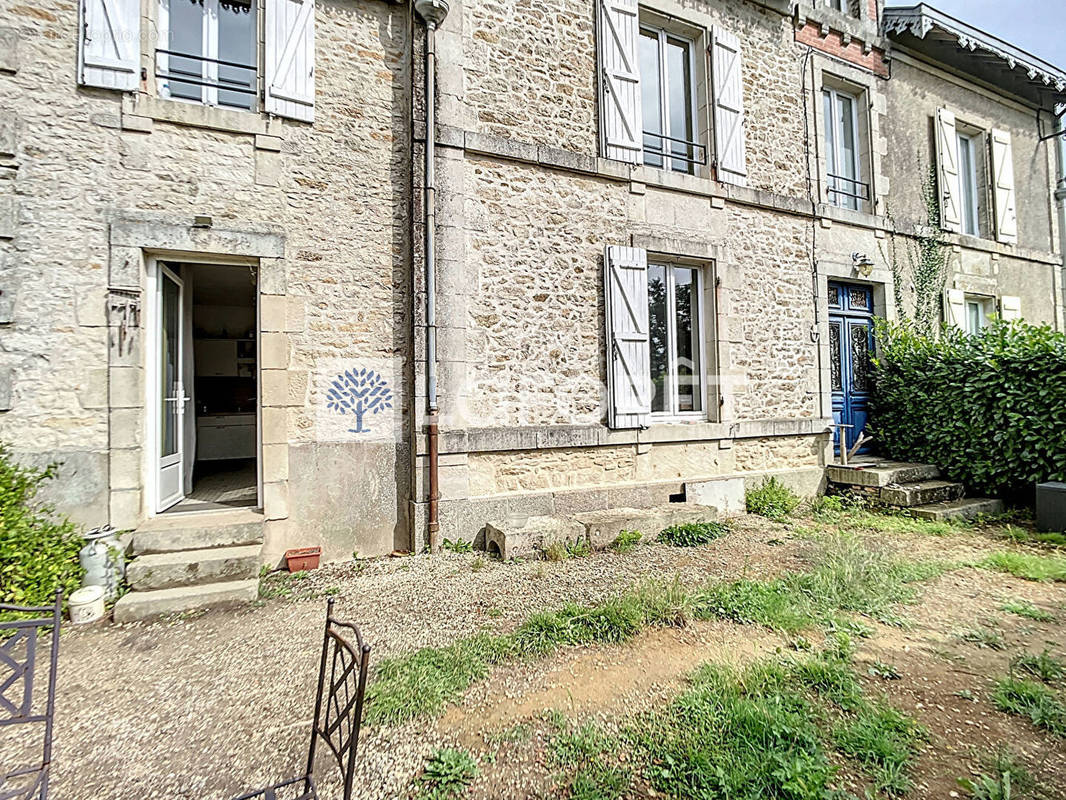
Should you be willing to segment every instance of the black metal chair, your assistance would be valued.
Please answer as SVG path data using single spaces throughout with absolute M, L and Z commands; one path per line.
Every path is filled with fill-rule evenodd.
M 19 738 L 18 743 L 31 748 L 34 727 L 43 728 L 42 756 L 39 762 L 10 764 L 4 763 L 0 777 L 0 800 L 47 800 L 50 771 L 60 626 L 62 615 L 62 590 L 57 590 L 54 606 L 30 607 L 0 604 L 0 612 L 14 612 L 33 616 L 0 621 L 0 731 L 12 739 L 17 732 L 27 732 L 26 739 Z M 37 648 L 42 630 L 51 626 L 51 643 L 45 700 L 42 708 L 39 696 L 35 698 L 34 688 Z M 16 729 L 15 726 L 29 726 L 25 729 Z
M 233 800 L 318 800 L 312 774 L 315 762 L 317 738 L 322 738 L 335 758 L 343 781 L 343 800 L 351 799 L 358 741 L 361 725 L 370 646 L 364 643 L 359 629 L 353 624 L 336 619 L 333 615 L 334 599 L 329 599 L 328 604 L 310 745 L 305 774 L 241 796 Z

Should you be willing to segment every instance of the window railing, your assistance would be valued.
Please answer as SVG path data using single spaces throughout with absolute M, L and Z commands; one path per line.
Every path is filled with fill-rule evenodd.
M 870 184 L 851 178 L 830 173 L 826 176 L 829 178 L 827 191 L 831 201 L 842 199 L 848 199 L 865 202 L 870 200 Z M 845 188 L 840 188 L 841 183 L 849 185 L 851 189 Z
M 662 159 L 674 159 L 690 165 L 707 165 L 707 150 L 705 146 L 699 143 L 668 136 L 660 133 L 649 131 L 642 131 L 645 138 L 644 149 L 646 153 Z M 658 144 L 650 144 L 646 141 L 649 137 L 658 140 Z M 680 150 L 670 145 L 682 145 L 684 149 Z
M 222 91 L 239 93 L 253 96 L 257 94 L 256 81 L 257 70 L 256 66 L 164 49 L 156 49 L 157 61 L 156 78 L 194 86 L 214 88 Z M 205 77 L 204 65 L 212 65 L 230 70 L 242 70 L 241 77 L 218 74 L 215 78 Z M 175 71 L 171 59 L 183 59 L 194 62 L 198 67 L 197 71 L 185 71 L 179 68 Z M 166 69 L 159 67 L 160 62 L 167 65 Z M 166 56 L 164 61 L 157 56 Z

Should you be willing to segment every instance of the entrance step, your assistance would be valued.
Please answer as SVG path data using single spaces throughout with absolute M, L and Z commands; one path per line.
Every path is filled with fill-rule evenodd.
M 885 504 L 907 508 L 935 503 L 951 501 L 962 498 L 965 493 L 965 488 L 963 484 L 955 482 L 940 480 L 924 480 L 916 482 L 886 486 L 879 489 L 879 498 Z
M 717 508 L 687 503 L 675 503 L 646 509 L 624 508 L 593 511 L 566 516 L 513 516 L 485 523 L 486 549 L 505 560 L 535 556 L 552 544 L 584 541 L 593 549 L 604 549 L 610 546 L 622 530 L 640 531 L 646 539 L 654 539 L 663 529 L 676 524 L 714 520 L 717 516 Z
M 147 591 L 200 584 L 246 580 L 256 578 L 259 570 L 260 544 L 246 546 L 222 547 L 143 555 L 131 561 L 127 570 L 127 580 L 134 591 Z
M 883 487 L 893 484 L 905 484 L 936 479 L 942 476 L 936 465 L 883 460 L 858 462 L 846 466 L 834 465 L 827 466 L 827 479 L 833 483 L 859 487 Z
M 1002 500 L 990 498 L 963 498 L 954 500 L 917 506 L 911 509 L 911 513 L 918 518 L 935 521 L 954 519 L 972 519 L 982 515 L 1003 513 L 1004 507 Z
M 159 553 L 169 553 L 210 548 L 224 548 L 261 544 L 263 540 L 263 514 L 252 510 L 241 509 L 232 511 L 168 515 L 164 514 L 149 520 L 134 532 L 132 547 L 134 556 Z
M 151 619 L 162 615 L 182 613 L 203 608 L 248 603 L 258 598 L 258 579 L 252 579 L 145 591 L 130 592 L 119 599 L 114 608 L 114 620 L 119 623 L 125 623 Z

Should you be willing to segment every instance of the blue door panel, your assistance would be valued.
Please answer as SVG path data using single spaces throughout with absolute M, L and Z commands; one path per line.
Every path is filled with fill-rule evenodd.
M 873 346 L 873 301 L 871 288 L 865 286 L 830 282 L 828 292 L 829 297 L 830 361 L 834 423 L 851 426 L 835 435 L 834 444 L 836 452 L 840 451 L 840 436 L 843 435 L 845 446 L 850 449 L 863 431 L 868 419 L 872 379 L 870 357 Z M 866 445 L 857 452 L 867 452 L 870 448 Z

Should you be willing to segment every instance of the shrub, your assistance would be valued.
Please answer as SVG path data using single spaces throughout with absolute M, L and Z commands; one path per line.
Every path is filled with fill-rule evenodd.
M 769 477 L 759 487 L 746 491 L 746 508 L 749 513 L 757 514 L 778 521 L 785 519 L 801 502 L 799 497 L 790 489 L 778 481 L 776 477 Z
M 657 538 L 657 541 L 679 547 L 690 547 L 709 543 L 729 532 L 729 528 L 726 524 L 712 521 L 674 525 L 662 530 Z
M 921 336 L 902 326 L 880 321 L 877 330 L 880 352 L 876 362 L 871 427 L 885 455 L 896 459 L 934 463 L 952 478 L 961 481 L 978 493 L 1027 497 L 1035 482 L 1066 479 L 1066 450 L 1061 444 L 1066 438 L 1066 336 L 1043 326 L 997 321 L 974 337 L 947 328 L 940 338 Z
M 5 447 L 0 446 L 0 601 L 24 605 L 49 605 L 57 588 L 62 588 L 66 596 L 79 587 L 82 571 L 78 561 L 78 552 L 82 544 L 72 522 L 55 514 L 51 506 L 38 502 L 35 497 L 43 483 L 55 477 L 56 465 L 51 465 L 43 470 L 16 464 Z

